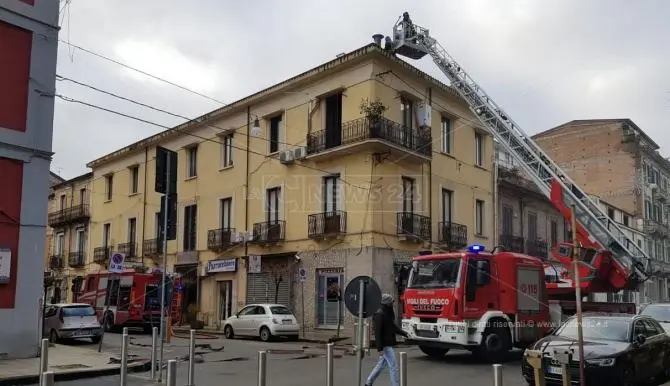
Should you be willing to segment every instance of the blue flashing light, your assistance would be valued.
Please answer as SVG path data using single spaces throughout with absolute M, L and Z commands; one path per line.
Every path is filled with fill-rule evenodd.
M 474 253 L 478 253 L 484 251 L 485 251 L 485 247 L 482 245 L 476 244 L 474 244 L 467 247 L 468 251 Z

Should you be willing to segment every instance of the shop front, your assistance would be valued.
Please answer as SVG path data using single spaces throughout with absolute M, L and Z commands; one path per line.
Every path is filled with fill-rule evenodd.
M 293 273 L 295 258 L 295 253 L 288 254 L 265 255 L 259 256 L 249 256 L 248 260 L 246 300 L 247 304 L 258 303 L 273 303 L 285 305 L 290 309 L 293 309 L 292 296 L 291 292 L 293 281 L 295 274 Z
M 238 282 L 237 278 L 238 268 L 238 260 L 234 258 L 211 260 L 207 263 L 206 271 L 207 281 L 209 284 L 209 292 L 215 300 L 209 306 L 213 322 L 222 325 L 225 320 L 237 312 L 237 288 Z

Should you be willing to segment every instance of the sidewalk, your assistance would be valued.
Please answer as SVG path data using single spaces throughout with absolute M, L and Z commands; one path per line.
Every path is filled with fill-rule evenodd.
M 314 331 L 306 331 L 303 337 L 303 333 L 300 334 L 299 342 L 316 343 L 324 344 L 326 343 L 333 342 L 339 345 L 353 345 L 353 338 L 342 335 L 339 338 L 335 339 L 336 332 L 332 330 L 318 330 Z M 200 333 L 224 336 L 223 330 L 219 330 L 210 327 L 206 327 L 197 331 Z M 188 334 L 190 329 L 188 326 L 174 326 L 173 331 L 182 334 Z
M 89 347 L 58 345 L 54 345 L 49 348 L 49 365 L 48 370 L 54 372 L 57 381 L 117 374 L 120 372 L 120 359 L 118 355 L 104 352 L 98 354 L 97 347 Z M 40 358 L 0 360 L 0 386 L 38 383 L 39 375 L 39 364 Z M 128 369 L 129 373 L 149 370 L 150 360 L 146 358 L 139 358 L 131 356 L 129 360 Z

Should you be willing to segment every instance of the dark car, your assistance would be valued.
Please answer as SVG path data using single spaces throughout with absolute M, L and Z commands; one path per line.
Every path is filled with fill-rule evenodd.
M 652 318 L 640 315 L 620 314 L 596 314 L 584 313 L 582 325 L 584 344 L 585 376 L 587 384 L 628 386 L 640 384 L 652 379 L 663 382 L 670 377 L 670 338 L 658 322 Z M 579 357 L 577 319 L 573 316 L 563 323 L 557 330 L 533 344 L 529 349 L 543 352 L 543 364 L 545 379 L 548 384 L 562 384 L 562 369 L 560 364 L 554 357 L 554 350 L 564 351 L 569 350 L 574 353 L 569 368 L 572 384 L 579 384 Z M 534 373 L 524 354 L 522 362 L 522 373 L 528 384 L 534 384 Z

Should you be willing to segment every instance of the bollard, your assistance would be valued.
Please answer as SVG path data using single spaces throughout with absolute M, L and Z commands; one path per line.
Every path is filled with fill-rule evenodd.
M 536 386 L 545 386 L 545 381 L 543 361 L 543 356 L 541 351 L 533 350 L 527 350 L 523 353 L 529 365 L 533 368 L 535 383 Z
M 152 327 L 152 342 L 151 357 L 150 380 L 156 380 L 156 376 L 157 366 L 156 362 L 157 360 L 157 354 L 158 342 L 159 336 L 157 327 Z
M 333 353 L 334 343 L 328 343 L 327 346 L 326 359 L 327 357 L 326 376 L 326 386 L 333 386 Z
M 177 377 L 176 373 L 177 367 L 177 361 L 175 360 L 168 360 L 167 365 L 167 370 L 166 385 L 169 386 L 176 386 L 177 382 Z
M 190 331 L 189 354 L 189 360 L 188 381 L 187 386 L 195 386 L 195 380 L 194 382 L 195 374 L 195 344 L 196 330 L 192 329 Z
M 503 381 L 502 364 L 493 364 L 494 382 L 494 386 L 503 386 Z
M 48 359 L 49 343 L 49 339 L 42 339 L 41 344 L 41 349 L 39 365 L 40 366 L 39 379 L 39 384 L 42 385 L 43 383 L 43 374 L 48 371 Z
M 569 370 L 569 366 L 572 359 L 572 352 L 569 350 L 562 350 L 554 349 L 554 359 L 560 363 L 560 367 L 555 367 L 551 366 L 548 371 L 553 374 L 560 372 L 561 374 L 563 383 L 561 384 L 564 386 L 571 386 L 571 376 Z
M 128 328 L 124 328 L 122 338 L 121 356 L 120 373 L 120 386 L 127 386 L 127 377 L 128 355 L 128 345 L 129 341 Z
M 260 386 L 265 386 L 266 384 L 266 374 L 267 356 L 267 352 L 265 351 L 260 351 L 258 354 L 258 380 L 257 385 Z
M 41 386 L 55 386 L 55 373 L 51 371 L 47 371 L 40 375 L 42 375 L 43 382 Z
M 407 353 L 405 352 L 400 352 L 399 355 L 400 358 L 399 363 L 400 361 L 399 368 L 399 381 L 400 381 L 399 385 L 402 386 L 407 386 Z

